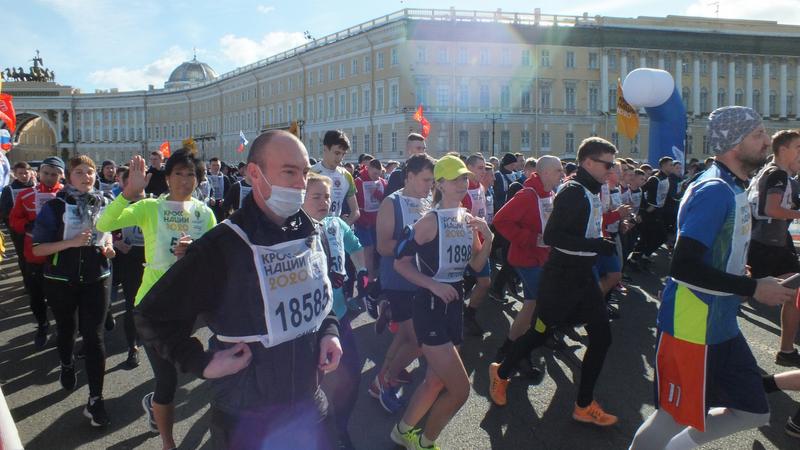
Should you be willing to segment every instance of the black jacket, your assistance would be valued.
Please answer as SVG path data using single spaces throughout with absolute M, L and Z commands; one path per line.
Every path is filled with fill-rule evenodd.
M 192 327 L 199 314 L 213 332 L 237 335 L 262 334 L 264 319 L 262 297 L 251 250 L 235 232 L 224 224 L 214 228 L 192 244 L 184 257 L 177 261 L 151 289 L 138 305 L 136 319 L 137 330 L 144 342 L 155 347 L 159 354 L 174 363 L 184 372 L 191 372 L 200 378 L 213 352 L 231 346 L 212 337 L 207 353 L 199 340 L 191 336 Z M 314 401 L 318 388 L 318 343 L 325 334 L 338 335 L 338 322 L 332 311 L 325 319 L 318 332 L 266 349 L 259 343 L 249 344 L 254 356 L 249 366 L 236 374 L 212 381 L 214 393 L 214 406 L 232 415 L 257 414 L 276 405 L 290 406 L 300 402 Z M 288 219 L 284 228 L 269 222 L 251 196 L 247 196 L 243 206 L 230 217 L 230 221 L 239 226 L 255 245 L 271 245 L 309 236 L 317 231 L 316 224 L 302 211 Z
M 34 186 L 35 185 L 31 182 L 24 184 L 17 180 L 15 180 L 2 189 L 2 193 L 0 195 L 0 217 L 6 224 L 10 230 L 8 219 L 15 200 L 12 196 L 13 190 L 16 190 Z
M 147 174 L 152 174 L 149 182 L 145 189 L 146 194 L 151 194 L 155 197 L 157 197 L 164 193 L 168 192 L 168 186 L 166 180 L 166 175 L 164 169 L 157 169 L 153 167 L 150 167 L 147 172 Z

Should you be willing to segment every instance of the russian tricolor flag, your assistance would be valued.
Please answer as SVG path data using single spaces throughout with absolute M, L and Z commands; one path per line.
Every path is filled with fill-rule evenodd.
M 240 140 L 240 144 L 238 148 L 237 147 L 237 152 L 242 153 L 249 142 L 246 138 L 242 130 L 240 130 L 240 136 L 239 134 Z
M 11 135 L 7 129 L 0 129 L 0 148 L 5 151 L 10 151 L 12 146 L 11 139 Z

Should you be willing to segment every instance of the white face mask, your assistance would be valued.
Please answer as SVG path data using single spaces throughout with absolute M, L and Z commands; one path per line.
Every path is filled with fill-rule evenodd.
M 267 180 L 260 168 L 258 168 L 261 175 L 271 186 L 271 194 L 268 199 L 264 199 L 262 194 L 259 192 L 267 207 L 280 217 L 285 219 L 297 213 L 303 205 L 305 197 L 306 191 L 302 189 L 289 188 L 285 187 L 277 186 Z

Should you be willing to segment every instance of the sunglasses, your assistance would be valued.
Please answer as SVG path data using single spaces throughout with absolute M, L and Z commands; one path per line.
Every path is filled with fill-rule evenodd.
M 591 160 L 605 165 L 606 170 L 611 170 L 616 164 L 616 162 L 612 161 L 605 161 L 600 159 L 594 158 L 588 158 L 591 159 Z

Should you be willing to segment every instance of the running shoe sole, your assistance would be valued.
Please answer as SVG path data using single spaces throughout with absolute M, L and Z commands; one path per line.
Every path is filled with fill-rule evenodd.
M 148 423 L 152 431 L 158 431 L 157 425 L 154 419 L 154 416 L 152 410 L 152 401 L 153 393 L 145 395 L 142 399 L 141 404 L 146 414 Z M 150 399 L 150 401 L 147 400 Z

